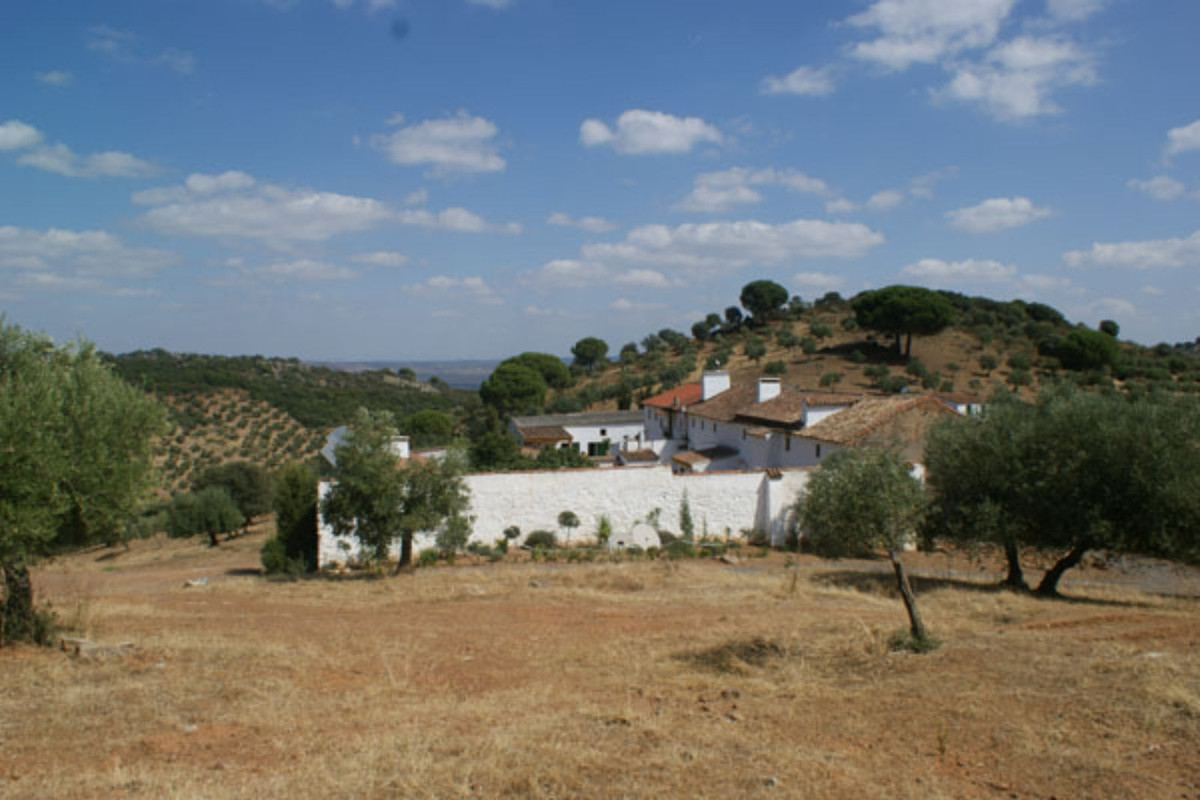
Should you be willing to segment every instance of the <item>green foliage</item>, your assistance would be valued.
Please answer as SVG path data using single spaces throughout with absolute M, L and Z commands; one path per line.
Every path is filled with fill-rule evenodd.
M 560 512 L 557 518 L 559 526 L 567 530 L 567 534 L 566 539 L 568 543 L 570 542 L 571 532 L 580 525 L 580 521 L 577 515 L 573 511 L 567 510 Z
M 1105 319 L 1100 322 L 1098 326 L 1099 331 L 1115 339 L 1118 337 L 1120 329 L 1119 324 L 1113 320 L 1109 319 Z
M 444 557 L 451 558 L 466 547 L 472 533 L 471 518 L 461 513 L 454 513 L 443 521 L 436 531 L 435 540 L 438 550 Z
M 831 371 L 823 374 L 819 380 L 819 385 L 822 387 L 826 387 L 835 385 L 841 381 L 843 376 L 841 372 Z
M 152 460 L 154 437 L 163 430 L 164 413 L 158 403 L 118 378 L 88 342 L 80 341 L 57 347 L 47 338 L 8 324 L 0 316 L 0 572 L 23 572 L 27 566 L 61 549 L 94 543 L 119 541 L 136 507 L 143 501 L 153 478 Z M 4 604 L 21 602 L 28 626 L 34 611 L 31 596 L 28 603 L 10 596 Z
M 212 487 L 224 488 L 233 500 L 241 515 L 248 520 L 272 510 L 273 487 L 269 476 L 260 466 L 247 462 L 231 462 L 226 464 L 206 468 L 193 480 L 192 491 L 200 491 Z
M 278 541 L 282 548 L 284 564 L 291 573 L 291 563 L 299 562 L 302 571 L 314 571 L 317 565 L 317 477 L 315 472 L 308 464 L 294 463 L 286 466 L 275 476 L 273 506 L 275 514 L 276 535 L 272 541 Z M 269 573 L 273 571 L 266 563 L 264 550 L 264 566 Z
M 894 335 L 898 351 L 901 336 L 907 336 L 906 356 L 911 355 L 911 340 L 914 335 L 933 335 L 945 329 L 954 319 L 954 308 L 946 297 L 935 291 L 919 287 L 898 285 L 862 292 L 851 301 L 858 324 L 862 327 Z
M 168 509 L 166 530 L 170 537 L 183 538 L 199 535 L 207 535 L 211 545 L 216 546 L 218 534 L 231 532 L 240 528 L 246 520 L 228 490 L 220 486 L 210 486 L 206 488 L 176 496 Z
M 756 336 L 752 336 L 744 342 L 743 351 L 746 356 L 757 362 L 767 353 L 767 347 L 765 342 L 760 338 Z
M 936 512 L 931 518 L 931 533 L 956 539 L 1069 550 L 1068 557 L 1076 559 L 1087 549 L 1100 548 L 1194 561 L 1200 558 L 1200 463 L 1200 411 L 1192 401 L 1151 394 L 1129 399 L 1115 394 L 1086 393 L 1065 385 L 1043 392 L 1033 406 L 1007 396 L 994 399 L 982 417 L 948 419 L 932 431 L 926 449 L 927 479 L 936 496 Z M 1039 587 L 1039 591 L 1054 594 L 1060 570 Z
M 800 346 L 805 355 L 811 355 L 815 353 L 818 348 L 816 340 L 810 336 L 805 336 L 800 341 Z
M 981 369 L 986 372 L 989 373 L 994 370 L 999 366 L 999 361 L 995 355 L 988 353 L 984 353 L 978 357 L 978 363 Z
M 767 363 L 764 367 L 764 373 L 768 375 L 776 376 L 785 374 L 787 371 L 787 364 L 783 361 L 779 360 L 775 360 Z
M 819 322 L 811 324 L 810 328 L 810 334 L 819 341 L 832 336 L 833 334 L 832 328 L 826 323 Z
M 898 454 L 888 451 L 865 449 L 850 449 L 836 452 L 824 461 L 821 468 L 810 477 L 804 494 L 796 503 L 795 514 L 808 545 L 818 554 L 835 557 L 867 555 L 879 548 L 894 551 L 901 549 L 914 535 L 925 511 L 925 493 L 920 483 L 910 475 L 904 462 Z
M 1118 345 L 1113 337 L 1103 333 L 1082 328 L 1074 328 L 1056 346 L 1053 353 L 1059 360 L 1064 368 L 1076 371 L 1094 370 L 1114 366 L 1119 354 Z
M 321 514 L 338 536 L 353 535 L 358 539 L 368 559 L 378 562 L 385 560 L 390 546 L 399 538 L 401 545 L 400 566 L 407 566 L 411 560 L 412 539 L 417 532 L 437 530 L 448 519 L 464 512 L 469 501 L 462 480 L 462 459 L 454 453 L 441 460 L 398 462 L 391 446 L 397 431 L 390 413 L 363 410 L 357 414 L 351 431 L 336 452 L 335 480 L 321 507 Z
M 274 537 L 266 540 L 260 551 L 260 559 L 264 572 L 269 575 L 281 575 L 298 576 L 309 570 L 302 559 L 288 557 L 285 543 L 280 538 Z
M 433 409 L 423 409 L 408 416 L 401 425 L 402 429 L 410 438 L 414 447 L 421 448 L 447 444 L 453 439 L 455 427 L 454 419 L 447 413 Z
M 480 396 L 484 403 L 494 408 L 502 415 L 508 415 L 526 413 L 537 413 L 542 407 L 548 386 L 542 374 L 533 368 L 524 364 L 510 360 L 501 363 L 483 383 L 480 388 Z
M 745 285 L 740 294 L 741 305 L 760 323 L 775 315 L 789 299 L 789 295 L 786 289 L 778 283 L 768 280 L 756 280 Z
M 550 354 L 535 352 L 525 352 L 505 360 L 501 364 L 518 364 L 529 368 L 538 373 L 550 388 L 559 389 L 569 388 L 574 381 L 570 371 L 561 358 Z M 608 345 L 605 345 L 605 353 Z
M 602 340 L 595 337 L 587 337 L 578 341 L 571 349 L 575 365 L 590 372 L 605 364 L 608 350 L 608 344 Z
M 612 523 L 607 515 L 602 514 L 599 518 L 595 535 L 597 545 L 606 548 L 613 532 Z
M 556 535 L 551 531 L 545 530 L 534 530 L 528 534 L 523 544 L 524 547 L 530 549 L 536 548 L 547 549 L 552 549 L 558 547 Z
M 679 514 L 679 521 L 680 529 L 683 539 L 690 542 L 694 540 L 695 527 L 691 512 L 689 500 L 685 489 L 680 505 Z

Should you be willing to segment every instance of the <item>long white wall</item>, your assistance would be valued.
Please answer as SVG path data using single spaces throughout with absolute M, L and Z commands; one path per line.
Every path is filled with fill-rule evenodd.
M 599 470 L 595 469 L 473 474 L 465 478 L 471 501 L 470 515 L 474 518 L 471 540 L 491 544 L 501 537 L 505 528 L 518 525 L 524 535 L 541 528 L 562 535 L 556 519 L 561 511 L 573 511 L 582 523 L 571 535 L 572 543 L 592 539 L 601 515 L 608 516 L 617 539 L 658 508 L 660 527 L 678 533 L 681 504 L 686 492 L 697 538 L 706 532 L 711 536 L 739 535 L 744 528 L 768 532 L 773 544 L 784 543 L 790 507 L 808 480 L 808 470 L 786 470 L 773 480 L 763 472 L 727 472 L 675 475 L 665 466 L 652 468 Z M 344 562 L 357 554 L 356 541 L 336 538 L 322 519 L 319 532 L 319 565 L 324 566 Z M 415 552 L 433 545 L 432 534 L 417 536 Z M 321 483 L 322 498 L 329 485 Z

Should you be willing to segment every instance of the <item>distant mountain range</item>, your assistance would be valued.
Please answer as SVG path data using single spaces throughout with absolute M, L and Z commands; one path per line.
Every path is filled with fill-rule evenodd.
M 413 369 L 419 381 L 426 382 L 432 377 L 437 377 L 453 388 L 476 390 L 489 375 L 500 361 L 499 359 L 437 360 L 406 361 L 398 360 L 337 361 L 319 361 L 309 362 L 314 365 L 342 371 L 357 372 L 385 369 L 393 371 L 403 368 Z

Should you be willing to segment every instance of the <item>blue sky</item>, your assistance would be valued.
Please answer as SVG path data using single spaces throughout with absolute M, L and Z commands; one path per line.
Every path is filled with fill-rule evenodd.
M 1117 319 L 1125 336 L 1144 342 L 1191 340 L 1200 334 L 1200 94 L 1199 4 L 1185 0 L 740 0 L 607 0 L 161 0 L 93 2 L 12 0 L 0 26 L 0 308 L 10 321 L 65 339 L 83 334 L 110 352 L 146 348 L 328 359 L 497 357 L 528 349 L 565 353 L 577 338 L 599 334 L 613 348 L 664 327 L 681 328 L 732 303 L 745 282 L 766 276 L 807 298 L 901 282 L 1050 303 L 1081 322 Z

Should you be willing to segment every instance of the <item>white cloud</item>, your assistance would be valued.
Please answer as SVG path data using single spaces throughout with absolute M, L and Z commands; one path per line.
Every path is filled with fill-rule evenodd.
M 626 312 L 640 312 L 658 310 L 664 308 L 663 304 L 657 303 L 636 302 L 622 296 L 610 303 L 609 308 L 615 311 Z
M 354 262 L 373 266 L 394 267 L 400 267 L 406 265 L 409 261 L 409 257 L 399 252 L 391 251 L 376 251 L 357 254 L 350 258 Z
M 912 196 L 924 199 L 932 198 L 936 184 L 943 180 L 957 176 L 959 168 L 950 166 L 913 178 L 909 185 L 909 192 Z
M 191 74 L 195 67 L 195 58 L 190 52 L 169 48 L 151 56 L 138 46 L 137 36 L 130 32 L 98 24 L 88 30 L 88 49 L 119 62 L 129 64 L 143 64 L 163 66 L 181 74 Z
M 616 281 L 618 276 L 630 283 L 645 285 L 662 283 L 654 273 L 661 274 L 668 284 L 697 276 L 723 274 L 753 266 L 772 266 L 810 258 L 855 258 L 884 243 L 883 235 L 861 224 L 799 219 L 788 223 L 772 224 L 751 220 L 683 224 L 672 228 L 664 225 L 646 225 L 629 232 L 623 241 L 615 243 L 588 243 L 581 247 L 578 258 L 553 260 L 526 276 L 528 282 L 537 285 L 576 287 Z
M 401 165 L 431 165 L 431 175 L 440 176 L 456 173 L 498 172 L 505 169 L 507 163 L 497 152 L 495 140 L 498 134 L 498 127 L 489 120 L 460 111 L 456 115 L 423 121 L 399 129 L 393 132 L 372 137 L 373 145 L 384 151 L 391 162 Z
M 42 135 L 36 128 L 18 120 L 9 120 L 0 125 L 0 151 L 13 150 L 23 150 L 38 145 L 42 140 Z
M 611 146 L 618 152 L 625 154 L 674 154 L 690 152 L 696 145 L 703 143 L 721 144 L 724 138 L 716 127 L 698 117 L 677 117 L 663 112 L 638 109 L 624 111 L 618 118 L 614 129 L 598 119 L 587 119 L 581 124 L 580 141 L 586 147 Z
M 845 198 L 839 198 L 826 202 L 824 207 L 827 213 L 837 216 L 841 216 L 852 213 L 858 209 L 858 205 L 852 201 Z
M 888 210 L 902 204 L 905 198 L 904 194 L 896 190 L 889 189 L 878 192 L 872 195 L 866 202 L 867 207 L 873 210 Z
M 354 278 L 357 274 L 354 270 L 326 262 L 312 259 L 299 259 L 295 260 L 272 263 L 252 270 L 253 274 L 263 277 L 293 280 L 305 280 L 320 281 L 343 280 Z
M 523 309 L 523 313 L 528 316 L 539 317 L 564 317 L 568 316 L 566 312 L 556 309 L 550 309 L 533 305 L 528 305 Z
M 1121 318 L 1126 319 L 1138 316 L 1139 310 L 1136 305 L 1124 298 L 1112 297 L 1104 297 L 1094 301 L 1087 306 L 1087 310 L 1090 314 L 1107 318 Z
M 1097 80 L 1094 55 L 1070 41 L 1061 38 L 1022 36 L 1005 43 L 992 50 L 982 62 L 961 62 L 954 66 L 952 80 L 935 95 L 941 98 L 977 104 L 994 117 L 1006 121 L 1018 121 L 1038 116 L 1057 113 L 1061 110 L 1051 97 L 1054 92 L 1066 87 L 1094 85 Z
M 1110 243 L 1094 243 L 1089 250 L 1068 251 L 1063 257 L 1066 264 L 1073 267 L 1095 266 L 1139 269 L 1196 267 L 1200 266 L 1200 230 L 1185 238 L 1178 238 Z
M 808 271 L 810 272 L 799 272 L 792 276 L 791 284 L 798 289 L 805 289 L 816 292 L 826 292 L 838 289 L 844 282 L 841 276 L 824 272 Z
M 741 205 L 751 205 L 762 201 L 762 195 L 752 187 L 759 186 L 779 186 L 795 191 L 823 195 L 828 193 L 829 189 L 825 182 L 795 170 L 782 170 L 771 168 L 753 170 L 748 168 L 736 167 L 724 170 L 700 174 L 694 179 L 692 191 L 679 203 L 679 208 L 692 211 L 723 212 Z
M 667 288 L 680 284 L 671 280 L 659 271 L 646 269 L 632 269 L 614 276 L 613 281 L 619 284 L 637 286 L 647 288 Z
M 1082 21 L 1098 12 L 1108 0 L 1047 0 L 1047 10 L 1052 18 L 1059 21 L 1074 22 Z
M 1186 188 L 1184 184 L 1167 176 L 1160 175 L 1146 180 L 1132 179 L 1127 182 L 1127 187 L 1141 192 L 1157 200 L 1166 201 L 1177 199 L 1185 194 Z
M 429 193 L 427 189 L 423 187 L 409 193 L 404 199 L 404 204 L 408 206 L 418 206 L 425 205 L 429 199 Z
M 522 227 L 519 223 L 491 223 L 475 213 L 460 207 L 450 207 L 437 212 L 424 209 L 401 210 L 396 215 L 396 219 L 402 224 L 428 228 L 467 233 L 501 233 L 515 235 L 521 233 Z
M 1189 151 L 1200 150 L 1200 119 L 1184 126 L 1173 128 L 1168 131 L 1165 152 L 1168 157 Z
M 553 212 L 546 220 L 548 224 L 559 226 L 576 228 L 587 231 L 597 233 L 614 230 L 618 225 L 599 216 L 586 216 L 579 218 L 574 218 L 563 212 Z
M 40 72 L 35 74 L 35 78 L 38 82 L 48 86 L 59 87 L 66 86 L 73 82 L 74 77 L 69 71 L 59 70 L 48 70 L 50 71 Z
M 789 94 L 811 96 L 821 96 L 830 94 L 836 89 L 830 68 L 814 68 L 806 66 L 801 66 L 784 76 L 768 76 L 762 82 L 760 91 L 765 94 Z
M 336 235 L 365 230 L 390 218 L 392 214 L 383 203 L 373 199 L 305 189 L 294 190 L 268 184 L 259 184 L 243 173 L 231 171 L 217 175 L 192 174 L 182 186 L 154 189 L 134 194 L 134 202 L 154 207 L 139 218 L 141 222 L 160 232 L 185 235 L 256 239 L 273 246 L 285 246 L 290 243 L 321 241 Z
M 849 51 L 851 56 L 876 63 L 893 70 L 903 70 L 914 64 L 931 64 L 969 49 L 986 47 L 996 40 L 1002 25 L 1012 10 L 1015 0 L 877 0 L 868 9 L 849 18 L 847 22 L 856 27 L 873 30 L 878 38 L 854 44 Z
M 43 231 L 4 226 L 0 230 L 0 269 L 19 271 L 26 283 L 34 285 L 65 285 L 70 282 L 91 281 L 94 286 L 99 279 L 145 277 L 178 263 L 179 259 L 175 253 L 159 249 L 130 247 L 113 234 L 101 230 L 77 231 L 51 228 Z
M 1037 207 L 1027 197 L 1014 197 L 1012 198 L 993 198 L 985 200 L 977 205 L 947 212 L 946 216 L 954 227 L 972 233 L 992 233 L 1026 225 L 1049 216 L 1053 213 L 1050 209 Z
M 966 282 L 1005 282 L 1015 277 L 1017 273 L 1016 268 L 994 260 L 978 259 L 969 259 L 950 262 L 938 259 L 925 258 L 907 266 L 902 270 L 902 274 L 939 284 L 956 284 Z
M 1030 289 L 1042 291 L 1051 290 L 1063 290 L 1071 287 L 1072 283 L 1068 278 L 1060 276 L 1030 273 L 1030 274 L 1021 275 L 1020 282 Z
M 405 287 L 406 291 L 415 294 L 440 293 L 451 293 L 456 296 L 469 298 L 481 303 L 495 305 L 502 302 L 482 278 L 477 276 L 461 277 L 455 277 L 443 275 L 436 275 L 419 284 L 413 284 Z

